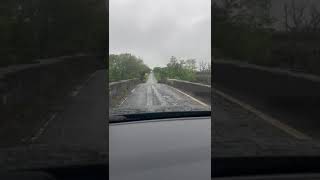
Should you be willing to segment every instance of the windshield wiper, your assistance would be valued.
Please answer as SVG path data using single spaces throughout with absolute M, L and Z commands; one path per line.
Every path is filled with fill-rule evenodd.
M 183 112 L 158 112 L 148 113 L 128 114 L 112 116 L 109 117 L 110 121 L 110 123 L 114 123 L 138 121 L 150 120 L 165 119 L 176 118 L 195 117 L 210 117 L 211 115 L 211 111 L 187 111 Z

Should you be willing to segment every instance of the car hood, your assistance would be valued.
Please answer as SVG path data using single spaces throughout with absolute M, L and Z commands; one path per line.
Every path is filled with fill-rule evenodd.
M 209 179 L 211 176 L 211 143 L 210 139 L 211 133 L 211 117 L 204 117 L 200 118 L 189 118 L 167 119 L 138 122 L 109 124 L 109 170 L 110 178 L 114 180 L 119 179 L 185 179 Z
M 75 166 L 101 164 L 108 164 L 108 157 L 107 148 L 105 150 L 90 148 L 86 148 L 82 146 L 72 145 L 74 146 L 50 145 L 31 144 L 17 147 L 3 148 L 0 149 L 0 167 L 1 171 L 16 170 L 25 170 L 34 169 L 51 168 L 69 166 Z

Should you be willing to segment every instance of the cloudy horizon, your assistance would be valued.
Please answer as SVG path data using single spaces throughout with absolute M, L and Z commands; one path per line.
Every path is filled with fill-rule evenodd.
M 111 0 L 109 6 L 110 10 L 109 15 L 109 54 L 130 53 L 144 60 L 145 64 L 152 68 L 158 66 L 164 66 L 168 63 L 171 56 L 183 59 L 196 59 L 198 62 L 203 61 L 211 61 L 211 1 L 209 0 L 122 0 Z

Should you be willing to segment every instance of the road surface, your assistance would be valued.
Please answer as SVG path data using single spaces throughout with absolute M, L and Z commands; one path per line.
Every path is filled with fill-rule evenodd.
M 210 110 L 211 106 L 204 103 L 195 98 L 188 95 L 172 87 L 165 84 L 157 83 L 153 73 L 150 73 L 146 82 L 138 85 L 131 92 L 119 105 L 118 107 L 111 109 L 110 113 L 113 114 L 144 113 L 142 112 L 157 112 L 180 111 L 185 111 L 206 110 Z
M 285 125 L 274 122 L 257 112 L 250 112 L 240 105 L 232 102 L 230 100 L 213 93 L 212 134 L 212 156 L 246 156 L 269 155 L 319 155 L 320 150 L 320 146 L 318 142 L 314 141 L 313 137 L 309 138 L 307 133 L 305 138 Z M 28 144 L 41 145 L 51 145 L 56 147 L 63 146 L 74 146 L 95 149 L 99 151 L 108 151 L 107 93 L 105 88 L 106 76 L 106 70 L 100 70 L 89 76 L 87 80 L 81 84 L 77 89 L 70 94 L 70 101 L 62 111 L 53 112 L 51 116 L 36 133 L 31 136 L 28 140 Z M 212 106 L 205 106 L 193 98 L 186 95 L 167 85 L 158 83 L 156 81 L 153 74 L 151 72 L 146 83 L 139 84 L 121 103 L 118 107 L 110 111 L 120 113 L 129 113 L 163 111 L 188 110 L 210 110 Z
M 234 157 L 243 156 L 286 156 L 291 155 L 295 156 L 312 155 L 320 155 L 320 143 L 299 129 L 295 129 L 277 119 L 274 119 L 263 112 L 260 112 L 253 109 L 249 111 L 250 107 L 247 106 L 240 101 L 235 103 L 236 99 L 231 99 L 235 97 L 222 96 L 214 92 L 212 95 L 214 99 L 212 114 L 213 114 L 212 128 L 212 156 Z
M 79 85 L 79 87 L 70 93 L 70 101 L 61 112 L 53 112 L 51 116 L 38 131 L 29 138 L 27 143 L 36 144 L 41 144 L 57 146 L 63 145 L 64 146 L 78 146 L 88 148 L 98 149 L 100 151 L 107 151 L 108 147 L 108 133 L 107 110 L 107 94 L 105 86 L 107 74 L 105 70 L 99 70 L 89 76 L 86 81 Z

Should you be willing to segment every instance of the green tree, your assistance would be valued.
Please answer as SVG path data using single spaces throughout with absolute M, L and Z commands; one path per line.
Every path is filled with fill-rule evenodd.
M 142 59 L 138 58 L 135 56 L 128 53 L 127 53 L 117 55 L 113 54 L 109 55 L 109 81 L 116 81 L 130 79 L 134 78 L 138 78 L 142 80 L 145 80 L 145 74 L 150 72 L 150 68 L 146 65 L 144 63 Z
M 272 64 L 271 60 L 272 32 L 270 25 L 274 22 L 270 15 L 271 0 L 265 0 L 258 1 L 252 0 L 221 0 L 220 3 L 213 3 L 213 16 L 214 20 L 213 27 L 213 50 L 218 50 L 223 56 L 234 59 L 259 64 Z
M 166 67 L 160 68 L 161 67 L 156 67 L 154 68 L 154 72 L 158 81 L 165 81 L 165 79 L 170 78 L 183 80 L 192 81 L 195 79 L 196 65 L 196 60 L 194 59 L 183 60 L 183 59 L 178 60 L 175 56 L 171 56 L 170 60 Z
M 57 0 L 53 1 L 49 0 L 2 0 L 0 3 L 0 59 L 1 57 L 0 66 L 5 65 L 19 63 L 30 62 L 41 57 L 57 56 L 68 55 L 80 52 L 83 53 L 105 53 L 106 48 L 107 30 L 107 21 L 105 1 L 99 0 Z

